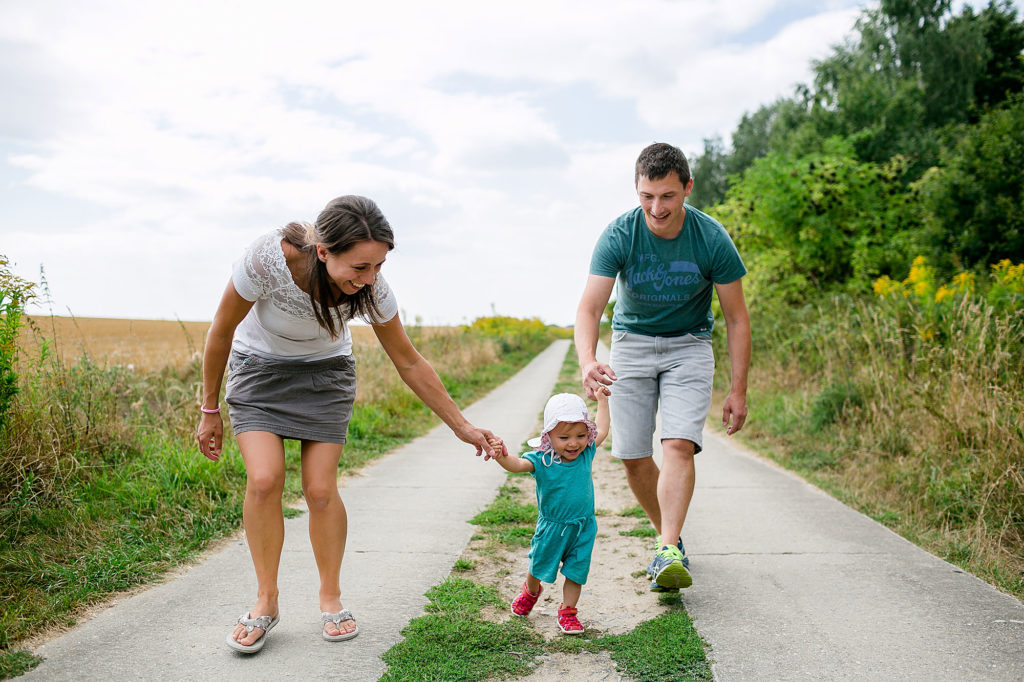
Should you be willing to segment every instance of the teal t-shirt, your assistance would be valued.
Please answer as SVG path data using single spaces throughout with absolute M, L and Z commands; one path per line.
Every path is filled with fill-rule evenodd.
M 640 206 L 626 213 L 608 225 L 595 246 L 590 267 L 590 274 L 617 278 L 617 294 L 612 323 L 612 329 L 650 336 L 672 337 L 687 334 L 710 338 L 714 320 L 711 308 L 713 284 L 725 284 L 737 280 L 747 272 L 736 248 L 723 226 L 705 213 L 687 205 L 683 227 L 674 239 L 665 239 L 654 235 L 647 226 Z
M 573 461 L 556 463 L 545 466 L 543 459 L 551 460 L 551 455 L 538 450 L 526 452 L 522 456 L 534 465 L 533 475 L 536 482 L 536 490 L 540 517 L 548 521 L 567 522 L 594 515 L 594 490 L 592 476 L 592 466 L 596 453 L 596 445 L 591 443 Z

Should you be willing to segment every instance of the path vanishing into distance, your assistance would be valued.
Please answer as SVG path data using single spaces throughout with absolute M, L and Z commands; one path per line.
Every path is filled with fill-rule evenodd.
M 716 680 L 1024 680 L 1024 603 L 907 542 L 884 527 L 710 429 L 697 465 L 697 488 L 684 531 L 695 584 L 683 592 L 683 602 L 710 650 Z M 475 530 L 467 521 L 490 502 L 507 476 L 503 469 L 473 456 L 473 451 L 441 426 L 339 482 L 349 516 L 349 537 L 342 572 L 343 601 L 359 622 L 360 634 L 348 642 L 328 643 L 321 638 L 317 594 L 318 580 L 306 529 L 306 515 L 288 520 L 281 569 L 280 621 L 260 653 L 250 657 L 232 652 L 223 642 L 234 621 L 255 599 L 255 577 L 241 533 L 163 582 L 83 617 L 74 629 L 33 649 L 46 660 L 22 678 L 34 680 L 265 680 L 316 678 L 375 680 L 385 671 L 379 656 L 401 640 L 400 630 L 423 611 L 426 590 L 446 578 Z M 464 412 L 473 423 L 492 429 L 511 445 L 531 436 L 570 345 L 557 341 L 518 374 Z

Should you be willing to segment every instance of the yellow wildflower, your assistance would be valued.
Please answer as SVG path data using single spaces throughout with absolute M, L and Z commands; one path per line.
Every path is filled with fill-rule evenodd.
M 925 281 L 930 274 L 930 270 L 927 266 L 925 257 L 921 256 L 917 256 L 912 263 L 909 275 L 905 281 L 908 284 L 916 284 Z
M 887 275 L 884 275 L 875 280 L 873 287 L 874 293 L 878 296 L 885 296 L 891 293 L 897 284 Z
M 1024 263 L 1013 265 L 1009 259 L 1003 259 L 999 263 L 992 265 L 992 277 L 999 283 L 1011 291 L 1020 293 L 1024 293 Z
M 952 282 L 956 291 L 961 292 L 974 292 L 975 276 L 973 272 L 962 272 L 956 275 L 955 275 Z
M 946 285 L 942 285 L 937 291 L 934 299 L 936 303 L 940 303 L 944 300 L 953 296 L 955 290 L 949 289 Z

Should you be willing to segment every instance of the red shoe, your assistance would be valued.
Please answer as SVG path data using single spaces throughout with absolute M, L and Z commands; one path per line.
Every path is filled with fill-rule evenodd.
M 558 610 L 558 624 L 559 628 L 563 634 L 574 635 L 578 635 L 584 633 L 584 627 L 578 619 L 576 615 L 578 611 L 575 607 L 560 607 Z
M 539 598 L 543 590 L 542 585 L 536 594 L 530 592 L 525 582 L 524 582 L 521 593 L 514 599 L 511 605 L 511 610 L 513 614 L 526 617 L 529 614 Z

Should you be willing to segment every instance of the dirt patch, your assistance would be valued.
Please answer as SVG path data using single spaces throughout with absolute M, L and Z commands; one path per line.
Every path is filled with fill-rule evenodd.
M 642 622 L 660 616 L 668 608 L 659 604 L 658 594 L 649 592 L 649 583 L 643 572 L 653 553 L 656 538 L 620 535 L 648 525 L 646 519 L 622 514 L 636 507 L 637 502 L 628 486 L 621 463 L 609 455 L 609 446 L 600 448 L 593 467 L 598 530 L 589 577 L 578 604 L 579 617 L 590 636 L 625 634 Z M 495 586 L 508 605 L 519 593 L 528 569 L 528 547 L 510 550 L 484 538 L 471 541 L 461 558 L 474 563 L 473 570 L 456 574 L 479 583 Z M 607 651 L 596 653 L 554 653 L 539 658 L 537 669 L 526 679 L 534 681 L 564 680 L 566 675 L 582 680 L 622 680 Z M 561 575 L 555 585 L 544 583 L 542 594 L 529 618 L 539 634 L 549 641 L 565 638 L 556 627 L 557 610 L 561 602 Z M 520 503 L 536 503 L 535 486 L 531 476 L 517 476 L 509 479 L 520 491 L 514 495 Z M 513 617 L 506 606 L 504 612 L 488 614 L 495 621 Z

